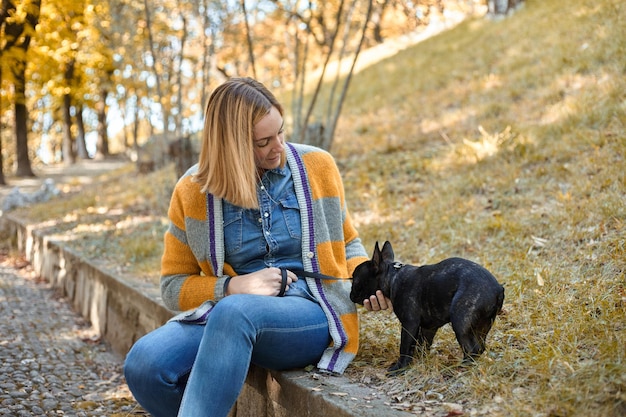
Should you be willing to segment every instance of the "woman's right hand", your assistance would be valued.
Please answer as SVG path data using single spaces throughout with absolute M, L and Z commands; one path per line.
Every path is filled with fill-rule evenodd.
M 274 267 L 270 267 L 251 273 L 243 275 L 235 276 L 231 278 L 226 289 L 226 295 L 239 294 L 250 294 L 274 296 L 279 295 L 282 283 L 281 269 Z M 298 280 L 298 278 L 292 271 L 287 271 L 287 284 L 285 291 L 289 289 L 290 284 Z

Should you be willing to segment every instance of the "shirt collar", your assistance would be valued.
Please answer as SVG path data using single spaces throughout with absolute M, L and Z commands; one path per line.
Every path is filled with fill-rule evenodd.
M 287 163 L 285 163 L 284 167 L 280 167 L 269 170 L 267 170 L 264 174 L 264 175 L 270 173 L 282 176 L 287 176 L 290 171 Z

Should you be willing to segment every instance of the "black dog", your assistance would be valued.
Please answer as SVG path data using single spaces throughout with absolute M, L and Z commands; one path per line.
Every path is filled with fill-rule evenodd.
M 399 360 L 387 370 L 393 374 L 398 373 L 412 362 L 416 344 L 425 352 L 429 350 L 438 329 L 447 323 L 451 324 L 464 355 L 464 363 L 471 362 L 484 352 L 486 337 L 503 305 L 504 289 L 490 272 L 478 264 L 462 258 L 449 258 L 437 264 L 420 266 L 402 265 L 394 261 L 394 253 L 390 243 L 386 241 L 381 252 L 377 241 L 372 259 L 361 264 L 355 269 L 350 297 L 353 302 L 361 304 L 378 290 L 391 300 L 394 312 L 400 321 L 402 326 Z

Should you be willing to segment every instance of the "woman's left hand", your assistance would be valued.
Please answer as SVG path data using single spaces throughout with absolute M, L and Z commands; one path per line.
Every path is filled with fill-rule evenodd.
M 370 296 L 369 299 L 364 300 L 364 307 L 369 311 L 373 311 L 388 310 L 393 311 L 393 307 L 390 299 L 386 297 L 382 294 L 382 291 L 378 290 L 375 295 Z

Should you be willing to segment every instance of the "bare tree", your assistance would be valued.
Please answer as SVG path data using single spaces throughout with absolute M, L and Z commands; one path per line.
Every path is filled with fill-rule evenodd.
M 156 94 L 161 112 L 163 127 L 163 138 L 167 139 L 169 132 L 175 132 L 178 136 L 182 133 L 184 77 L 183 73 L 186 50 L 189 32 L 187 15 L 191 6 L 189 2 L 178 0 L 174 3 L 166 2 L 159 5 L 159 13 L 153 13 L 149 6 L 155 3 L 144 0 L 144 14 L 150 54 L 149 64 L 156 87 Z
M 373 0 L 366 1 L 363 11 L 363 1 L 353 0 L 346 6 L 346 0 L 340 0 L 336 8 L 330 16 L 326 15 L 322 9 L 309 2 L 306 14 L 301 14 L 296 8 L 290 11 L 291 34 L 293 33 L 293 50 L 295 79 L 292 109 L 294 118 L 293 135 L 299 141 L 329 149 L 332 145 L 337 124 L 356 63 L 361 50 L 372 14 Z M 307 93 L 308 76 L 307 67 L 312 45 L 319 45 L 318 53 L 322 59 L 321 69 L 313 82 L 314 87 L 311 93 Z M 334 60 L 338 65 L 336 73 L 327 78 L 328 65 Z M 323 85 L 330 80 L 328 96 L 323 104 L 321 98 Z M 343 62 L 347 62 L 348 70 L 344 73 L 341 68 Z M 338 36 L 343 32 L 343 36 Z
M 248 14 L 246 8 L 245 0 L 240 0 L 240 4 L 242 9 L 243 15 L 243 19 L 245 24 L 246 36 L 246 41 L 248 48 L 248 54 L 252 71 L 253 77 L 257 78 L 256 64 L 255 63 L 253 45 L 251 33 L 248 18 Z
M 338 96 L 334 94 L 339 85 L 341 76 L 339 67 L 333 83 L 333 87 L 330 96 L 330 104 L 328 108 L 327 123 L 329 127 L 328 132 L 323 135 L 323 141 L 320 145 L 326 149 L 330 149 L 335 133 L 337 124 L 354 70 L 355 66 L 366 36 L 367 26 L 371 16 L 373 2 L 369 0 L 365 18 L 360 30 L 360 38 L 357 46 L 352 56 L 350 68 L 345 77 Z M 345 37 L 343 43 L 342 50 L 339 56 L 340 62 L 345 55 L 350 33 L 348 24 L 345 25 Z M 350 13 L 350 18 L 346 21 L 351 22 L 352 13 Z
M 202 53 L 201 64 L 201 86 L 200 103 L 203 109 L 208 99 L 209 93 L 209 84 L 211 77 L 210 75 L 215 53 L 215 46 L 217 34 L 219 31 L 219 23 L 215 21 L 211 18 L 211 14 L 208 11 L 210 4 L 210 0 L 200 0 L 200 9 L 202 12 L 202 26 L 204 29 L 202 32 L 201 49 Z
M 157 67 L 159 60 L 155 48 L 155 43 L 152 25 L 152 18 L 148 0 L 143 1 L 145 14 L 146 28 L 148 35 L 148 48 L 151 56 L 150 65 L 152 69 L 156 86 L 158 100 L 161 108 L 164 128 L 165 132 L 167 130 L 169 115 L 168 106 L 164 106 L 164 99 L 163 90 L 161 86 L 161 82 L 162 74 Z

